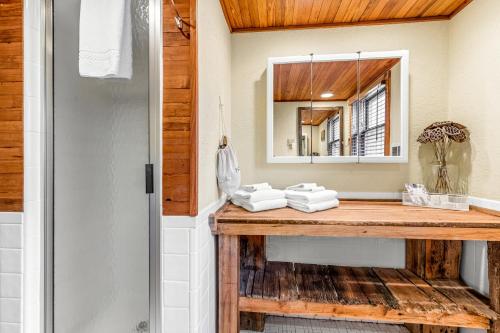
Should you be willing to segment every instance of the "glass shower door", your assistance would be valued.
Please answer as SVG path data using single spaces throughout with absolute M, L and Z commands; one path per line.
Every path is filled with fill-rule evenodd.
M 145 187 L 145 164 L 149 164 L 148 45 L 148 0 L 132 0 L 133 58 L 133 76 L 131 80 L 119 79 L 97 79 L 80 77 L 78 67 L 80 0 L 53 0 L 54 46 L 54 129 L 54 286 L 54 329 L 55 333 L 148 332 L 137 326 L 142 322 L 143 329 L 149 318 L 149 200 Z

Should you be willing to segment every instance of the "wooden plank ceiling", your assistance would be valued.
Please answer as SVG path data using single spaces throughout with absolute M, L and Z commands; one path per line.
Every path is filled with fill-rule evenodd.
M 337 108 L 326 108 L 317 107 L 313 108 L 314 112 L 312 115 L 310 108 L 304 108 L 300 110 L 301 124 L 304 125 L 308 125 L 319 126 L 325 119 L 329 118 L 340 110 Z
M 6 0 L 0 2 L 0 211 L 23 211 L 23 206 L 23 44 L 23 0 Z
M 313 101 L 344 101 L 356 94 L 357 88 L 357 61 L 336 61 L 334 62 L 322 62 L 314 63 L 312 68 L 313 76 L 312 82 L 313 86 Z M 311 69 L 310 63 L 297 63 L 293 64 L 278 64 L 274 66 L 274 102 L 299 101 L 306 101 L 310 100 L 311 93 L 310 89 L 311 81 L 310 77 Z M 364 60 L 360 62 L 360 74 L 361 90 L 363 90 L 399 62 L 397 58 L 390 59 Z M 321 94 L 325 92 L 331 92 L 335 95 L 330 98 L 321 98 Z
M 449 19 L 469 4 L 472 0 L 297 0 L 293 1 L 287 0 L 220 0 L 228 24 L 232 32 L 320 27 L 398 23 Z

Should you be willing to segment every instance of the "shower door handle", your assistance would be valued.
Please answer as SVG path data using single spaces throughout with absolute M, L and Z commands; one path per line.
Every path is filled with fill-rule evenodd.
M 154 193 L 154 169 L 153 164 L 146 164 L 145 166 L 146 186 L 146 194 L 150 194 Z

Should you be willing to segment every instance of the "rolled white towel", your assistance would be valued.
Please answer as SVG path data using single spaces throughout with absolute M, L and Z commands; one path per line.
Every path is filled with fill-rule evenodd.
M 232 197 L 240 202 L 248 202 L 250 203 L 263 201 L 268 200 L 281 199 L 285 199 L 285 195 L 284 191 L 275 189 L 271 189 L 269 190 L 261 190 L 253 192 L 249 192 L 241 190 L 235 192 Z
M 257 202 L 252 202 L 242 201 L 233 198 L 232 201 L 234 205 L 240 206 L 247 210 L 251 212 L 258 212 L 268 210 L 283 208 L 287 206 L 287 199 L 278 199 L 261 201 Z
M 242 190 L 249 192 L 253 192 L 263 190 L 268 190 L 273 188 L 266 182 L 267 183 L 262 183 L 247 185 L 242 186 Z
M 287 205 L 292 208 L 303 212 L 310 213 L 316 212 L 338 207 L 339 205 L 339 200 L 337 199 L 333 199 L 335 200 L 323 201 L 324 202 L 306 204 L 302 202 L 292 200 L 288 200 Z
M 307 191 L 318 187 L 316 183 L 301 183 L 299 184 L 287 187 L 286 190 L 306 191 Z
M 335 200 L 338 196 L 338 192 L 331 190 L 327 190 L 316 192 L 303 192 L 286 190 L 285 192 L 287 200 L 288 199 L 307 204 Z

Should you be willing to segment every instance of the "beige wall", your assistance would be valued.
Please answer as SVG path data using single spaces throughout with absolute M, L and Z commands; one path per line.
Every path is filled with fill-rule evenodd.
M 219 96 L 221 97 L 225 112 L 226 128 L 230 131 L 231 109 L 231 39 L 220 4 L 218 0 L 205 0 L 198 2 L 198 15 L 197 20 L 198 30 L 199 100 L 199 157 L 198 190 L 198 206 L 200 210 L 218 199 L 219 195 L 216 180 L 216 155 L 219 139 Z
M 413 24 L 272 32 L 241 34 L 232 34 L 232 106 L 233 112 L 231 122 L 235 147 L 239 154 L 243 183 L 270 181 L 276 188 L 299 182 L 317 182 L 340 191 L 373 192 L 397 192 L 401 190 L 404 183 L 410 181 L 420 182 L 421 174 L 416 139 L 421 130 L 430 123 L 445 118 L 447 106 L 448 50 L 448 22 L 415 23 Z M 380 51 L 406 49 L 410 49 L 410 160 L 409 164 L 376 165 L 336 164 L 315 165 L 285 164 L 266 164 L 266 65 L 268 57 L 298 55 L 353 52 L 360 50 L 367 51 Z
M 467 125 L 471 132 L 471 143 L 469 148 L 464 151 L 469 155 L 461 165 L 462 174 L 469 175 L 469 193 L 474 196 L 497 200 L 500 200 L 500 140 L 499 136 L 500 114 L 500 105 L 498 101 L 500 94 L 500 26 L 500 0 L 478 0 L 472 2 L 466 9 L 451 20 L 449 38 L 450 57 L 449 62 L 449 104 L 448 119 Z

